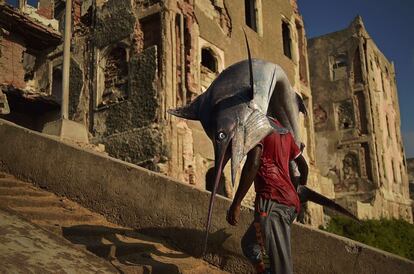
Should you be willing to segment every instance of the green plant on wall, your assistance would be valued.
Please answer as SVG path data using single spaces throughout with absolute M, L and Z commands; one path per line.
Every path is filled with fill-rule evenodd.
M 369 220 L 363 221 L 359 224 L 354 221 L 344 217 L 338 216 L 334 216 L 331 220 L 325 230 L 332 233 L 349 238 L 394 254 L 402 256 L 414 261 L 414 225 L 402 220 L 394 220 L 396 219 L 389 220 L 385 219 L 377 220 Z

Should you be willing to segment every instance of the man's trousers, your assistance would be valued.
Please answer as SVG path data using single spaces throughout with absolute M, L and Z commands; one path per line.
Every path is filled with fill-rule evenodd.
M 288 274 L 293 273 L 292 265 L 290 236 L 291 232 L 291 225 L 297 214 L 295 208 L 280 204 L 275 201 L 257 198 L 255 205 L 255 214 L 254 221 L 242 239 L 242 248 L 245 255 L 255 266 L 258 273 L 265 273 Z

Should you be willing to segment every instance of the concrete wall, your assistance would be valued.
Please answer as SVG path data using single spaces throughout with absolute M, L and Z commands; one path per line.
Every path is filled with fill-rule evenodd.
M 4 120 L 0 120 L 0 170 L 8 172 L 58 194 L 72 199 L 120 224 L 136 228 L 143 232 L 166 239 L 191 254 L 196 255 L 200 252 L 203 236 L 209 193 L 178 182 L 170 178 L 112 158 L 77 148 L 36 132 L 22 128 Z M 347 239 L 295 224 L 292 237 L 295 273 L 411 273 L 414 268 L 414 262 L 366 246 Z M 230 204 L 229 200 L 219 197 L 215 206 L 209 248 L 211 252 L 208 259 L 226 270 L 237 273 L 246 273 L 252 270 L 242 257 L 239 242 L 252 218 L 251 209 L 243 208 L 239 227 L 230 227 L 225 220 L 226 211 Z

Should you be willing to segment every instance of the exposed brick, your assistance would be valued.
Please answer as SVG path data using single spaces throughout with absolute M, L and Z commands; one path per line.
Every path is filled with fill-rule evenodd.
M 54 5 L 51 0 L 40 0 L 39 2 L 39 6 L 36 13 L 48 19 L 53 19 L 54 11 Z
M 23 65 L 22 58 L 23 52 L 27 49 L 18 42 L 16 38 L 8 36 L 2 38 L 1 44 L 2 52 L 2 57 L 0 60 L 0 84 L 12 85 L 17 88 L 24 88 L 26 85 L 24 79 L 25 71 Z

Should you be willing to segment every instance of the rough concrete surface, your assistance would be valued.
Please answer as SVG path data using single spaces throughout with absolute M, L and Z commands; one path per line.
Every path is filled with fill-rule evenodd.
M 12 210 L 12 213 L 20 215 L 30 222 L 56 234 L 62 238 L 51 235 L 53 239 L 69 248 L 77 247 L 77 252 L 84 250 L 85 256 L 98 264 L 109 267 L 114 272 L 119 272 L 127 274 L 146 273 L 184 273 L 188 274 L 195 273 L 209 273 L 214 274 L 225 273 L 205 262 L 168 247 L 162 240 L 152 238 L 136 232 L 132 229 L 119 226 L 109 222 L 101 215 L 90 211 L 71 201 L 35 187 L 31 184 L 23 182 L 9 175 L 0 172 L 0 209 Z M 49 269 L 48 260 L 36 268 L 31 265 L 27 267 L 21 267 L 20 263 L 14 267 L 23 272 L 41 270 L 43 274 Z M 6 236 L 9 240 L 16 234 L 24 236 L 30 233 L 25 230 L 17 230 L 6 221 L 5 226 L 9 232 Z M 36 254 L 41 254 L 42 258 L 57 250 L 45 245 L 44 249 L 38 250 Z M 18 263 L 16 256 L 10 256 L 8 252 L 4 252 L 4 256 L 9 260 L 11 265 Z M 88 267 L 82 264 L 78 264 L 78 270 L 83 273 L 88 273 Z M 108 260 L 112 265 L 91 255 L 89 252 Z M 16 245 L 12 241 L 11 245 L 15 248 L 16 252 L 20 252 L 21 245 Z M 65 265 L 61 265 L 64 270 L 70 273 L 71 269 Z M 60 272 L 55 267 L 53 273 Z M 38 246 L 36 239 L 33 245 Z M 31 254 L 33 249 L 24 249 L 29 250 Z M 30 262 L 34 259 L 29 256 Z
M 35 226 L 11 213 L 1 210 L 0 211 L 0 273 L 79 273 L 80 269 L 84 273 L 117 273 L 117 270 L 109 264 L 98 258 L 78 249 L 74 248 L 63 240 L 40 228 Z
M 0 169 L 8 172 L 20 178 L 24 178 L 59 195 L 63 195 L 78 202 L 82 205 L 102 214 L 114 222 L 138 229 L 139 232 L 164 239 L 192 255 L 198 255 L 201 248 L 210 193 L 192 187 L 176 181 L 170 178 L 112 158 L 83 150 L 58 141 L 38 133 L 22 128 L 4 120 L 0 120 Z M 347 239 L 304 226 L 293 224 L 292 243 L 294 266 L 298 273 L 412 273 L 414 262 Z M 252 270 L 241 254 L 240 240 L 252 219 L 252 210 L 243 207 L 239 225 L 231 228 L 225 220 L 226 211 L 230 205 L 230 200 L 218 197 L 213 212 L 212 226 L 208 251 L 210 260 L 223 269 L 235 273 L 247 273 Z

